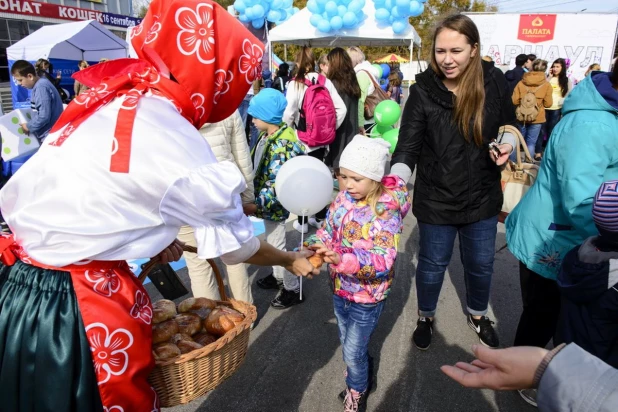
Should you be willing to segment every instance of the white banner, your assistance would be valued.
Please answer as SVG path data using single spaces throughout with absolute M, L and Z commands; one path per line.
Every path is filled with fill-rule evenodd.
M 499 68 L 506 70 L 514 67 L 517 54 L 534 54 L 539 58 L 547 60 L 550 67 L 556 58 L 564 58 L 569 64 L 568 76 L 576 80 L 581 80 L 589 66 L 597 62 L 605 72 L 610 70 L 615 46 L 618 21 L 618 14 L 567 13 L 549 14 L 530 14 L 472 13 L 467 15 L 476 23 L 480 33 L 482 55 L 490 56 Z

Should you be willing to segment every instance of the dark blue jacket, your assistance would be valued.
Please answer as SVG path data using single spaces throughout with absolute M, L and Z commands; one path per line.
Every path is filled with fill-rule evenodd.
M 575 343 L 587 351 L 614 367 L 618 367 L 618 251 L 601 251 L 597 248 L 599 237 L 590 237 L 584 243 L 568 252 L 563 261 L 562 267 L 557 279 L 562 298 L 561 311 L 557 334 L 558 342 Z
M 510 93 L 511 97 L 514 91 L 514 90 L 518 83 L 522 80 L 525 71 L 521 66 L 516 66 L 513 70 L 509 70 L 505 73 L 505 77 L 507 81 Z

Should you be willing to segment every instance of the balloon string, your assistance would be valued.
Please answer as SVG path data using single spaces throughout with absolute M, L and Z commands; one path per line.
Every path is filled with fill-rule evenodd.
M 304 226 L 305 222 L 305 216 L 304 212 L 303 212 L 301 228 L 301 240 L 300 249 L 301 253 L 303 251 L 304 239 L 304 231 L 302 230 Z M 300 299 L 302 302 L 303 298 L 303 278 L 304 277 L 300 276 Z

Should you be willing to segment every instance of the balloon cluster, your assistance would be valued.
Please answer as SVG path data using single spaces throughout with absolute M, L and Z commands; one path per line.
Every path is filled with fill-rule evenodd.
M 388 25 L 388 24 L 392 25 L 392 29 L 395 34 L 401 34 L 407 31 L 411 26 L 408 21 L 409 17 L 416 17 L 420 15 L 424 12 L 424 4 L 428 0 L 374 0 L 374 4 L 376 9 L 375 17 L 378 23 Z
M 392 100 L 384 100 L 377 105 L 374 112 L 374 118 L 376 122 L 376 126 L 371 130 L 370 137 L 375 138 L 381 138 L 388 142 L 391 146 L 390 151 L 391 155 L 394 151 L 398 142 L 399 128 L 393 128 L 401 116 L 401 106 Z
M 235 0 L 234 7 L 239 14 L 239 20 L 244 23 L 251 23 L 254 28 L 259 29 L 263 27 L 266 21 L 272 22 L 278 24 L 282 23 L 298 12 L 299 8 L 293 7 L 293 0 Z
M 357 27 L 364 21 L 367 16 L 362 12 L 365 5 L 365 0 L 308 0 L 307 7 L 311 13 L 310 24 L 321 32 L 326 33 L 334 32 L 343 29 L 352 29 Z

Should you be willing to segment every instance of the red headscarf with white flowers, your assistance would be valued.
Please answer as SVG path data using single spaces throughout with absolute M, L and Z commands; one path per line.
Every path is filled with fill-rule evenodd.
M 150 5 L 148 12 L 142 23 L 129 31 L 129 39 L 139 59 L 119 59 L 94 65 L 72 75 L 75 79 L 92 88 L 74 99 L 53 127 L 52 133 L 65 128 L 63 132 L 50 146 L 59 146 L 93 113 L 119 96 L 124 100 L 118 115 L 115 133 L 114 146 L 110 148 L 112 158 L 110 171 L 128 173 L 131 145 L 131 136 L 139 100 L 148 91 L 166 98 L 173 102 L 181 114 L 198 129 L 204 124 L 220 121 L 230 116 L 242 101 L 252 83 L 260 76 L 263 45 L 225 9 L 210 0 L 154 0 Z

